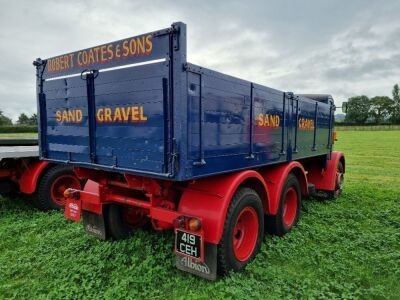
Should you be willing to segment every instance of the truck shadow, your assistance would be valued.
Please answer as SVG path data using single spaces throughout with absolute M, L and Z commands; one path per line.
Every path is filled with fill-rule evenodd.
M 10 212 L 18 212 L 37 211 L 38 209 L 34 206 L 32 198 L 34 196 L 29 196 L 16 193 L 17 194 L 9 195 L 1 195 L 0 193 L 0 216 L 4 214 L 6 214 Z

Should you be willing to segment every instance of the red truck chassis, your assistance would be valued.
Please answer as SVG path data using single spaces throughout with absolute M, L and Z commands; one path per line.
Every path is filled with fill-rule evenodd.
M 317 194 L 334 197 L 341 192 L 345 167 L 344 155 L 340 152 L 333 152 L 325 167 L 315 158 L 300 162 L 296 161 L 253 170 L 246 170 L 183 183 L 164 180 L 160 180 L 126 174 L 119 174 L 84 168 L 74 168 L 77 177 L 90 179 L 83 190 L 69 189 L 64 194 L 68 198 L 65 210 L 65 217 L 79 222 L 82 214 L 84 227 L 87 232 L 102 239 L 111 238 L 117 239 L 126 237 L 136 228 L 143 226 L 146 222 L 150 222 L 155 230 L 175 229 L 180 235 L 187 233 L 193 242 L 174 246 L 177 257 L 177 267 L 209 279 L 215 279 L 216 274 L 244 266 L 240 264 L 228 264 L 228 268 L 222 269 L 216 257 L 227 228 L 227 219 L 236 195 L 241 191 L 254 191 L 261 200 L 267 230 L 274 234 L 283 235 L 293 227 L 299 218 L 301 202 L 301 197 L 311 195 L 315 190 Z M 235 225 L 231 231 L 232 247 L 236 260 L 245 264 L 254 256 L 260 240 L 259 236 L 263 233 L 256 211 L 250 207 L 242 210 L 235 218 Z M 287 184 L 297 180 L 300 191 L 300 195 L 296 190 L 296 184 Z M 192 246 L 198 237 L 200 245 Z M 283 226 L 278 226 L 276 221 L 282 221 Z

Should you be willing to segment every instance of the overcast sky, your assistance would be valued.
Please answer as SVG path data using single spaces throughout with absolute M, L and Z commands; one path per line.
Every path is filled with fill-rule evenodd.
M 0 109 L 15 120 L 16 116 L 22 112 L 33 113 L 36 109 L 35 84 L 35 72 L 32 62 L 36 57 L 46 58 L 167 27 L 174 21 L 184 21 L 188 26 L 188 61 L 275 88 L 296 93 L 329 93 L 333 95 L 337 105 L 350 96 L 362 94 L 370 96 L 391 94 L 392 85 L 400 82 L 400 1 L 349 1 L 249 1 L 200 1 L 109 1 L 8 1 L 0 0 Z

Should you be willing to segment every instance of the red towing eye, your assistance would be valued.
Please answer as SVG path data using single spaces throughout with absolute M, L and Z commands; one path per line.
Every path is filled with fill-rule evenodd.
M 67 199 L 72 199 L 79 200 L 80 198 L 80 191 L 75 189 L 69 188 L 67 188 L 64 192 L 64 197 Z

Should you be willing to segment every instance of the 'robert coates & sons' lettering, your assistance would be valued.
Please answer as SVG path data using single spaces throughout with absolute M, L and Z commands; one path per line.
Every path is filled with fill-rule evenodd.
M 87 49 L 49 59 L 47 62 L 47 71 L 50 73 L 73 69 L 75 67 L 86 67 L 94 65 L 106 63 L 115 60 L 131 57 L 143 56 L 151 54 L 153 47 L 152 34 L 137 37 Z
M 98 108 L 96 112 L 96 119 L 97 123 L 118 123 L 122 122 L 127 123 L 140 123 L 147 122 L 148 118 L 145 114 L 143 106 L 131 106 L 127 107 L 110 107 Z M 81 109 L 75 109 L 73 110 L 58 110 L 55 114 L 55 118 L 58 123 L 81 123 L 83 119 L 83 113 Z

